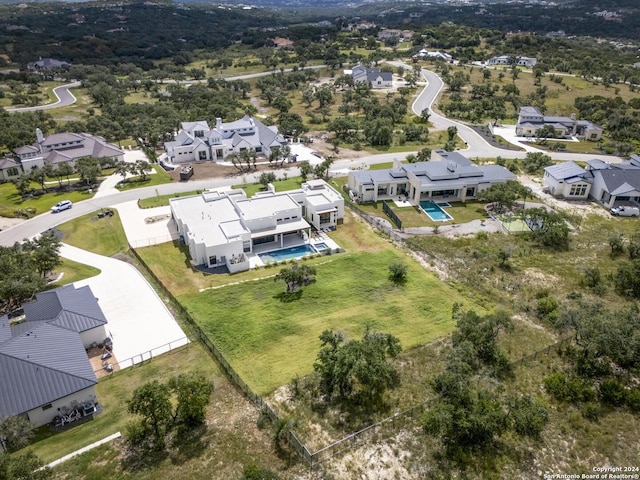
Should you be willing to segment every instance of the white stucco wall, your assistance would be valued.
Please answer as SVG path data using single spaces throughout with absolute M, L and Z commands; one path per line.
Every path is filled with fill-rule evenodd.
M 65 407 L 71 407 L 73 401 L 77 401 L 79 404 L 96 399 L 95 387 L 91 385 L 91 387 L 84 389 L 73 394 L 51 402 L 51 408 L 43 410 L 41 406 L 28 412 L 29 421 L 36 427 L 48 424 L 52 421 L 54 417 L 60 414 L 59 408 Z

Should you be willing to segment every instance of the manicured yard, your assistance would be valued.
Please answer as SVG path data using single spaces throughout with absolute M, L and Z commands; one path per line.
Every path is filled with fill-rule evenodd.
M 63 277 L 51 285 L 53 288 L 71 283 L 98 275 L 101 271 L 99 269 L 72 261 L 67 259 L 63 259 L 63 264 L 56 268 L 54 272 L 63 273 Z
M 169 205 L 169 200 L 172 198 L 176 198 L 180 197 L 193 195 L 198 194 L 203 192 L 200 190 L 195 190 L 195 191 L 164 195 L 158 195 L 154 197 L 150 197 L 143 199 L 139 199 L 138 205 L 142 208 L 151 208 L 161 206 L 165 206 Z
M 300 299 L 290 302 L 282 302 L 279 296 L 283 291 L 283 285 L 267 278 L 253 282 L 199 292 L 183 287 L 178 298 L 224 354 L 245 381 L 260 393 L 267 393 L 291 380 L 292 376 L 310 373 L 319 345 L 318 337 L 324 329 L 340 329 L 355 337 L 360 336 L 365 326 L 370 325 L 377 330 L 392 333 L 400 338 L 405 349 L 425 343 L 452 331 L 451 310 L 454 301 L 471 306 L 474 302 L 434 276 L 400 250 L 391 246 L 361 222 L 348 215 L 347 222 L 331 235 L 348 252 L 314 260 L 317 270 L 317 282 L 305 288 Z M 409 265 L 409 281 L 398 288 L 388 280 L 388 266 L 399 260 Z M 156 273 L 167 279 L 181 272 L 168 271 L 165 259 L 162 267 L 149 263 Z M 263 276 L 276 274 L 280 267 L 252 272 Z M 139 250 L 147 262 L 147 252 L 158 247 Z M 237 276 L 227 277 L 227 281 L 237 281 Z
M 9 217 L 17 217 L 17 210 L 35 209 L 35 215 L 49 211 L 52 206 L 63 200 L 69 200 L 73 202 L 79 202 L 93 197 L 94 192 L 90 193 L 85 189 L 80 191 L 64 192 L 50 192 L 36 197 L 23 200 L 12 183 L 8 182 L 0 185 L 0 216 Z M 40 186 L 36 184 L 32 184 L 33 189 L 40 190 Z
M 63 242 L 101 255 L 110 256 L 128 249 L 128 245 L 126 237 L 119 218 L 117 210 L 113 209 L 113 216 L 106 216 L 103 218 L 97 218 L 98 211 L 79 217 L 58 226 L 58 229 L 63 232 Z
M 317 282 L 303 289 L 302 297 L 289 303 L 282 302 L 278 297 L 284 286 L 269 279 L 181 296 L 180 300 L 236 369 L 242 378 L 258 392 L 267 393 L 288 382 L 297 374 L 304 375 L 311 371 L 319 346 L 318 337 L 325 328 L 344 331 L 351 337 L 359 337 L 367 324 L 379 331 L 392 333 L 399 338 L 406 349 L 450 333 L 455 328 L 450 316 L 453 302 L 469 303 L 461 294 L 438 279 L 398 250 L 390 248 L 380 253 L 348 253 L 337 255 L 329 263 L 317 265 Z M 388 278 L 388 266 L 401 260 L 409 264 L 409 281 L 401 287 L 395 287 Z M 277 273 L 281 267 L 275 267 L 272 272 Z
M 139 177 L 132 177 L 128 179 L 120 189 L 121 191 L 164 184 L 172 182 L 172 179 L 164 169 L 158 165 L 152 165 L 152 166 L 156 173 L 148 175 L 144 181 Z

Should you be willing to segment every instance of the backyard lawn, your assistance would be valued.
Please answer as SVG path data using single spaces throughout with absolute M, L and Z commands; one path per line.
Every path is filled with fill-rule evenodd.
M 379 331 L 392 333 L 400 339 L 404 348 L 411 348 L 447 334 L 453 330 L 451 312 L 454 301 L 482 309 L 452 286 L 442 282 L 402 251 L 390 245 L 386 239 L 375 234 L 366 224 L 348 214 L 345 224 L 330 236 L 348 252 L 312 260 L 317 269 L 317 282 L 304 288 L 301 298 L 290 302 L 280 300 L 284 287 L 270 278 L 281 269 L 277 267 L 246 272 L 244 279 L 263 278 L 255 281 L 202 291 L 190 288 L 182 280 L 178 298 L 247 383 L 258 393 L 265 394 L 288 382 L 297 374 L 303 375 L 310 372 L 319 347 L 318 335 L 325 329 L 341 329 L 351 337 L 360 337 L 367 324 Z M 159 265 L 148 262 L 156 274 L 169 281 L 184 272 L 185 257 L 183 253 L 177 262 L 166 259 Z M 407 284 L 396 286 L 389 280 L 388 266 L 396 262 L 405 262 L 409 268 Z M 139 250 L 145 261 L 150 261 L 149 252 L 159 252 L 158 246 Z M 240 278 L 226 276 L 226 282 L 237 282 Z M 179 271 L 167 270 L 167 263 L 172 263 Z M 216 276 L 225 281 L 225 276 L 213 275 L 203 280 Z

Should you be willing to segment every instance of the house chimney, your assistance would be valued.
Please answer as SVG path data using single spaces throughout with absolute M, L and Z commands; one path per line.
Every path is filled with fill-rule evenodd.
M 38 143 L 40 144 L 44 142 L 45 138 L 40 128 L 36 128 L 36 138 Z
M 220 130 L 222 126 L 222 122 L 221 118 L 216 118 L 216 129 Z
M 576 120 L 576 114 L 574 113 L 571 114 L 571 119 L 574 120 Z

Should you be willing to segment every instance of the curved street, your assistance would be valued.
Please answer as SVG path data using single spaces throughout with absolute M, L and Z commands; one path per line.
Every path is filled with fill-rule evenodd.
M 0 245 L 8 246 L 34 236 L 48 229 L 82 215 L 125 202 L 155 196 L 242 184 L 246 182 L 257 182 L 259 174 L 235 175 L 237 176 L 194 181 L 172 183 L 120 192 L 116 192 L 74 204 L 73 208 L 57 214 L 47 212 L 0 232 Z M 459 135 L 468 146 L 461 152 L 470 157 L 493 158 L 500 156 L 507 158 L 525 158 L 526 152 L 500 149 L 490 145 L 478 134 L 468 126 L 439 115 L 432 110 L 432 106 L 444 86 L 443 81 L 436 73 L 423 69 L 422 74 L 428 83 L 412 105 L 413 110 L 418 116 L 425 107 L 431 112 L 430 122 L 438 129 L 456 126 Z M 363 163 L 369 164 L 382 163 L 404 158 L 409 152 L 370 155 L 355 159 L 336 160 L 331 167 L 332 170 L 359 168 Z M 573 160 L 584 161 L 597 157 L 592 154 L 579 154 L 547 152 L 554 160 Z M 291 167 L 286 170 L 290 177 L 300 174 L 298 168 Z M 618 157 L 599 155 L 608 161 L 617 162 L 622 160 Z M 64 86 L 71 88 L 71 84 Z
M 53 93 L 57 97 L 57 101 L 53 103 L 38 106 L 14 108 L 6 108 L 5 110 L 9 112 L 26 112 L 59 108 L 71 105 L 77 101 L 76 97 L 70 92 L 70 88 L 76 88 L 80 86 L 81 82 L 78 81 L 60 86 L 53 89 Z

